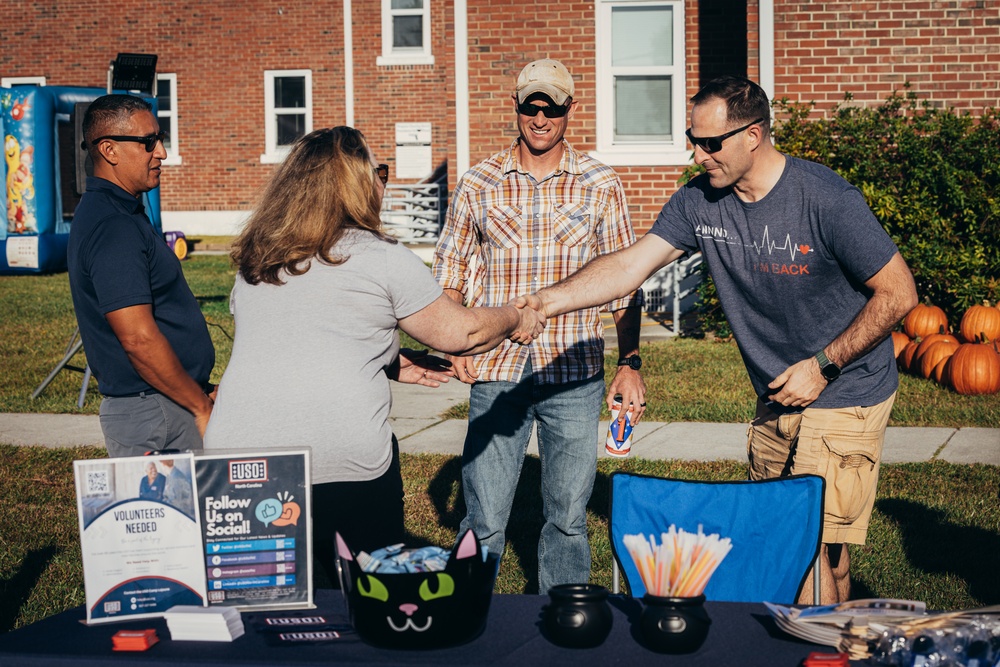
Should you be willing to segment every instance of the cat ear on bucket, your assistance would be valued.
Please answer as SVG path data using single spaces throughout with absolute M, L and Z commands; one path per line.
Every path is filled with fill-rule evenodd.
M 350 561 L 354 560 L 353 554 L 338 531 L 335 535 L 336 548 L 338 555 L 345 560 Z
M 477 538 L 472 530 L 467 530 L 460 539 L 454 553 L 454 558 L 457 560 L 473 557 L 473 556 L 482 558 L 479 544 Z

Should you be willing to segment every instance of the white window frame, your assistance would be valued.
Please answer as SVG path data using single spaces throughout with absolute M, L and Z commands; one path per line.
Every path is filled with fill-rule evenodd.
M 44 87 L 46 84 L 46 77 L 42 76 L 24 76 L 20 77 L 4 77 L 0 78 L 0 87 L 5 88 L 10 88 L 16 85 L 35 85 Z
M 157 73 L 157 81 L 168 81 L 170 85 L 170 111 L 158 110 L 157 115 L 161 130 L 166 130 L 169 136 L 171 144 L 167 151 L 167 158 L 161 162 L 165 165 L 182 165 L 182 159 L 179 149 L 178 120 L 177 114 L 178 110 L 177 77 L 176 73 Z
M 297 70 L 265 70 L 264 75 L 265 113 L 265 152 L 260 157 L 261 163 L 266 164 L 280 163 L 290 151 L 290 146 L 277 146 L 277 119 L 278 115 L 301 114 L 305 116 L 305 134 L 311 133 L 313 126 L 312 95 L 312 73 L 310 69 L 299 69 Z M 274 92 L 274 79 L 287 77 L 305 77 L 305 107 L 286 111 L 275 107 Z
M 431 0 L 423 0 L 423 8 L 415 10 L 393 10 L 391 6 L 391 0 L 381 0 L 382 34 L 382 55 L 376 58 L 376 66 L 409 65 L 433 65 L 435 61 L 431 47 L 431 17 L 430 6 Z M 393 16 L 420 15 L 424 18 L 422 22 L 423 34 L 423 43 L 421 48 L 393 48 Z
M 687 102 L 685 45 L 685 9 L 683 0 L 596 0 L 596 118 L 597 136 L 596 149 L 590 153 L 598 159 L 612 166 L 658 166 L 685 165 L 691 163 L 691 151 L 687 148 L 685 135 Z M 614 76 L 630 74 L 670 75 L 673 89 L 671 106 L 672 122 L 671 130 L 672 140 L 659 142 L 615 142 L 614 137 Z M 657 7 L 670 6 L 673 12 L 673 65 L 668 67 L 647 67 L 613 68 L 611 64 L 612 46 L 612 9 L 620 7 Z

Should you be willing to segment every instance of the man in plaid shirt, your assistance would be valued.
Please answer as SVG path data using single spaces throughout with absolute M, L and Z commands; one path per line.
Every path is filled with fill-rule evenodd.
M 577 107 L 572 76 L 560 62 L 540 59 L 527 65 L 519 74 L 512 98 L 520 137 L 509 147 L 472 168 L 458 181 L 434 260 L 434 275 L 451 298 L 471 306 L 504 305 L 522 294 L 535 292 L 568 276 L 595 257 L 630 246 L 634 240 L 621 182 L 613 169 L 573 149 L 563 138 Z M 544 523 L 538 545 L 539 591 L 545 593 L 556 584 L 588 582 L 590 573 L 590 554 L 585 513 L 596 474 L 600 402 L 605 393 L 603 366 L 603 327 L 597 307 L 550 318 L 545 331 L 528 347 L 509 342 L 476 357 L 450 357 L 459 380 L 471 384 L 469 426 L 463 454 L 463 483 L 467 513 L 460 530 L 472 529 L 490 551 L 501 555 L 505 544 L 505 532 L 533 424 L 538 423 L 538 444 L 541 461 Z M 608 304 L 616 324 L 621 362 L 606 397 L 610 407 L 614 394 L 621 394 L 634 424 L 642 418 L 645 392 L 638 354 L 641 290 Z

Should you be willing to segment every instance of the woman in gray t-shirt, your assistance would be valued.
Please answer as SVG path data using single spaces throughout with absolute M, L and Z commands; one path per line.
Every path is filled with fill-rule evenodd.
M 376 164 L 362 134 L 353 128 L 339 127 L 315 131 L 299 140 L 267 185 L 260 202 L 233 246 L 232 257 L 239 271 L 230 302 L 236 326 L 232 356 L 222 378 L 205 438 L 205 450 L 309 446 L 312 451 L 314 553 L 332 576 L 333 534 L 338 530 L 353 549 L 373 550 L 403 540 L 403 497 L 397 446 L 388 421 L 391 400 L 389 379 L 435 386 L 448 379 L 451 369 L 435 364 L 436 358 L 401 355 L 397 327 L 431 348 L 453 354 L 471 354 L 491 349 L 507 338 L 525 344 L 541 331 L 543 318 L 533 311 L 511 307 L 467 309 L 446 297 L 426 266 L 412 252 L 383 233 L 379 215 L 388 167 Z

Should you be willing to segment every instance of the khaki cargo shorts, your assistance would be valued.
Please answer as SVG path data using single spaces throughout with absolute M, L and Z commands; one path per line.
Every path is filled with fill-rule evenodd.
M 896 393 L 875 406 L 831 409 L 807 408 L 798 414 L 775 414 L 759 399 L 756 415 L 748 430 L 749 477 L 752 481 L 796 474 L 814 474 L 825 478 L 823 542 L 830 544 L 843 543 L 864 544 L 874 503 L 886 426 Z

